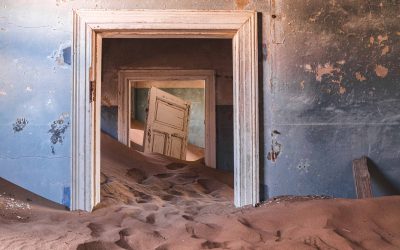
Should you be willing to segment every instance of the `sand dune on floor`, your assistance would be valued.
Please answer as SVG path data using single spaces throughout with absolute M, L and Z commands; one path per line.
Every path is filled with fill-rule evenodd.
M 79 211 L 71 212 L 66 211 L 46 200 L 34 201 L 40 198 L 24 190 L 0 184 L 0 249 L 156 249 L 160 250 L 171 249 L 400 249 L 400 197 L 396 196 L 362 200 L 330 199 L 316 196 L 304 197 L 280 197 L 261 204 L 257 207 L 235 208 L 233 202 L 232 175 L 202 166 L 200 162 L 190 163 L 152 154 L 143 154 L 128 148 L 103 135 L 102 144 L 101 202 L 92 213 Z

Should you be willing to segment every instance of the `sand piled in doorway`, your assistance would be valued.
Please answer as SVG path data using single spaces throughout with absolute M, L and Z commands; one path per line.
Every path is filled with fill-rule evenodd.
M 396 196 L 362 200 L 328 199 L 316 196 L 304 197 L 280 197 L 266 202 L 255 208 L 251 207 L 236 209 L 233 205 L 232 175 L 203 167 L 200 163 L 177 162 L 159 155 L 145 155 L 132 150 L 102 134 L 102 158 L 101 193 L 102 201 L 92 213 L 79 211 L 69 212 L 64 210 L 59 206 L 2 180 L 0 182 L 0 249 L 167 249 L 400 249 L 400 197 Z

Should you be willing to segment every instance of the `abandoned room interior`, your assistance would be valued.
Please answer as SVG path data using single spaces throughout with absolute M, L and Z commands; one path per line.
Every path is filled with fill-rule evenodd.
M 0 249 L 350 249 L 400 249 L 400 2 L 396 0 L 275 0 L 153 1 L 123 0 L 119 1 L 47 0 L 39 2 L 4 0 L 0 6 L 0 199 Z

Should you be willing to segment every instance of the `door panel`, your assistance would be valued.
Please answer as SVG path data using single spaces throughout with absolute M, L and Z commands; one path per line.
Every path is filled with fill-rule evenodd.
M 158 131 L 153 131 L 152 150 L 152 152 L 163 154 L 165 154 L 166 150 L 166 136 L 167 138 L 166 134 L 157 132 Z
M 172 157 L 180 159 L 183 157 L 181 155 L 183 150 L 182 149 L 184 139 L 176 136 L 171 136 L 170 153 L 169 155 Z
M 166 102 L 161 99 L 157 98 L 156 101 L 156 117 L 155 121 L 179 130 L 183 131 L 184 129 L 184 123 L 185 113 L 186 111 L 184 107 L 180 107 L 176 105 L 169 103 Z
M 186 156 L 186 152 L 188 135 L 188 125 L 190 109 L 190 102 L 179 98 L 154 87 L 150 89 L 148 100 L 148 110 L 144 142 L 144 152 L 154 152 L 185 160 Z

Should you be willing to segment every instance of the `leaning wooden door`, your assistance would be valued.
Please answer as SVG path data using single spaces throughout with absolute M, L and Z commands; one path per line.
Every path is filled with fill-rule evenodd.
M 191 102 L 179 98 L 154 87 L 151 87 L 148 97 L 148 110 L 145 133 L 144 134 L 144 152 L 154 152 L 184 160 L 186 159 L 186 154 L 188 134 L 188 127 L 190 108 Z

